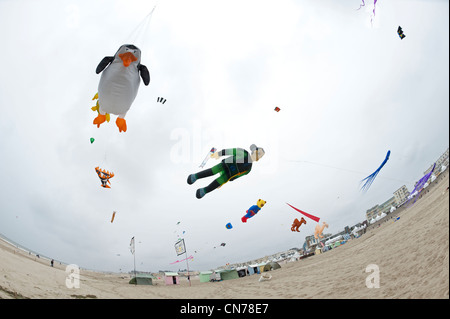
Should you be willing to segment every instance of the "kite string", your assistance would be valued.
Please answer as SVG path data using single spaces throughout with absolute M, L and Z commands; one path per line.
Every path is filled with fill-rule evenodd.
M 358 171 L 350 170 L 345 168 L 341 168 L 329 165 L 313 162 L 308 161 L 294 160 L 285 160 L 289 162 L 307 163 L 315 165 L 327 167 L 335 169 L 349 172 L 363 175 L 367 175 L 367 173 L 363 173 Z M 395 179 L 388 177 L 381 177 L 379 178 L 400 182 L 407 183 L 411 183 L 411 181 L 407 181 L 403 180 Z
M 129 34 L 124 42 L 128 43 L 133 44 L 137 42 L 139 37 L 142 37 L 143 41 L 142 40 L 141 46 L 143 49 L 145 40 L 144 34 L 147 29 L 151 19 L 151 17 L 156 7 L 156 4 L 151 11 L 151 12 L 147 14 L 143 20 L 139 23 L 133 31 Z

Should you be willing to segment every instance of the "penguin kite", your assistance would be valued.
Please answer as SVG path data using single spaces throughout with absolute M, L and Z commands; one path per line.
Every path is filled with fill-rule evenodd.
M 110 56 L 104 57 L 95 70 L 97 74 L 102 73 L 98 87 L 98 93 L 94 96 L 93 100 L 98 99 L 96 106 L 91 109 L 98 112 L 98 116 L 94 119 L 93 124 L 99 126 L 106 121 L 109 121 L 109 114 L 114 114 L 118 116 L 116 122 L 120 132 L 126 132 L 127 128 L 125 116 L 137 95 L 141 77 L 146 87 L 150 81 L 150 75 L 146 66 L 140 63 L 141 57 L 141 50 L 132 44 L 126 44 L 121 46 L 114 56 Z

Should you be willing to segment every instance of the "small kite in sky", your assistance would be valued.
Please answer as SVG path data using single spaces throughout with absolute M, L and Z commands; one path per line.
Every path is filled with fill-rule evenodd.
M 372 12 L 373 12 L 373 16 L 375 16 L 375 12 L 377 0 L 374 0 L 374 6 Z M 361 9 L 361 7 L 365 6 L 365 4 L 364 0 L 362 0 L 362 4 L 360 6 L 357 10 Z M 371 24 L 372 22 L 372 17 L 371 19 Z
M 158 97 L 157 100 L 157 102 L 162 102 L 160 103 L 165 104 L 166 100 L 166 99 L 162 97 Z
M 309 218 L 317 222 L 319 222 L 320 218 L 313 215 L 307 213 L 303 211 L 298 209 L 287 203 L 285 203 L 297 211 Z
M 94 138 L 90 138 L 91 145 L 94 141 L 96 140 Z
M 280 110 L 280 108 L 279 107 L 275 107 L 274 111 L 275 110 L 277 112 L 281 111 Z
M 95 170 L 97 173 L 100 179 L 102 184 L 101 186 L 105 188 L 111 188 L 107 183 L 111 184 L 109 180 L 110 178 L 114 177 L 114 173 L 101 169 L 98 167 L 96 167 Z
M 179 263 L 180 262 L 191 259 L 192 261 L 193 257 L 191 254 L 190 256 L 184 259 L 175 261 L 176 262 L 169 263 L 172 264 Z
M 397 32 L 400 38 L 401 39 L 405 38 L 405 36 L 401 27 L 402 26 L 399 26 Z
M 115 218 L 116 212 L 114 211 L 112 215 L 111 222 L 112 224 Z
M 371 174 L 362 180 L 361 179 L 361 183 L 365 181 L 365 182 L 361 188 L 361 190 L 363 190 L 367 191 L 371 185 L 378 174 L 379 172 L 389 159 L 390 155 L 390 151 L 389 149 L 384 160 L 378 168 Z
M 227 223 L 226 226 L 227 229 L 232 229 L 233 228 L 231 223 Z
M 357 10 L 358 10 L 363 6 L 365 6 L 365 4 L 364 0 L 362 0 L 362 4 L 360 6 Z

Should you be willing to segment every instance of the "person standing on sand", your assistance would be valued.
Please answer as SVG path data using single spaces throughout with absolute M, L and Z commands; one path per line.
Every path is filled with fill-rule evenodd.
M 54 264 L 54 260 L 52 258 L 51 262 L 51 266 L 52 268 Z

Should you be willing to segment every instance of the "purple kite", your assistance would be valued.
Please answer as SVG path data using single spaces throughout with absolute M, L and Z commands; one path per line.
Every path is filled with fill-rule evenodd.
M 363 190 L 367 191 L 369 187 L 370 187 L 377 175 L 381 169 L 386 163 L 389 159 L 390 154 L 390 150 L 388 150 L 387 154 L 384 160 L 377 170 L 362 180 L 360 181 L 363 182 L 365 181 L 364 185 L 361 188 L 361 190 Z
M 373 16 L 375 16 L 375 12 L 377 0 L 374 0 Z M 363 6 L 365 6 L 365 4 L 364 0 L 362 0 L 362 5 L 360 5 L 360 7 L 356 10 L 358 10 Z M 372 23 L 372 16 L 371 18 L 371 25 Z
M 434 163 L 433 167 L 430 172 L 423 176 L 416 184 L 414 189 L 411 193 L 409 197 L 408 202 L 409 203 L 414 196 L 415 198 L 413 204 L 414 204 L 417 198 L 420 194 L 423 189 L 424 186 L 427 182 L 434 170 L 436 165 L 436 163 Z M 412 195 L 416 192 L 418 191 L 418 194 L 415 196 Z
M 364 0 L 362 0 L 362 5 L 360 5 L 360 7 L 356 10 L 358 10 L 363 6 L 365 6 L 365 4 Z

